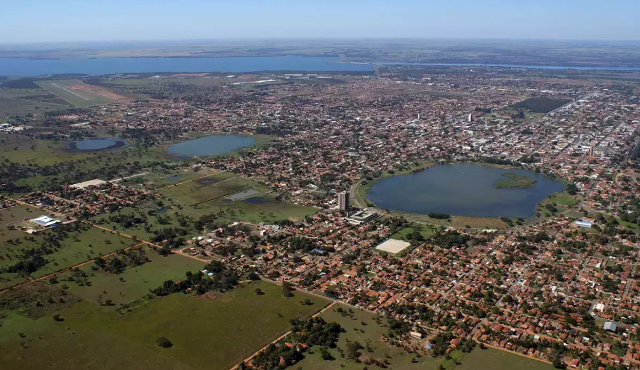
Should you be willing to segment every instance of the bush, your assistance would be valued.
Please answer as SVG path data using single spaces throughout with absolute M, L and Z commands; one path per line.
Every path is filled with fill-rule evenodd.
M 156 339 L 155 343 L 158 347 L 167 349 L 173 347 L 173 345 L 167 338 L 163 337 L 160 337 Z

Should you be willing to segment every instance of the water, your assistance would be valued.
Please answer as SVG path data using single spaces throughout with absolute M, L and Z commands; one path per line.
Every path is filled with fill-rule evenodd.
M 242 202 L 247 203 L 256 204 L 260 204 L 275 203 L 275 201 L 271 199 L 262 197 L 254 197 L 246 199 Z
M 213 135 L 172 145 L 168 149 L 169 152 L 173 154 L 187 156 L 209 156 L 227 153 L 240 148 L 251 146 L 255 144 L 255 138 L 232 135 Z
M 550 70 L 599 70 L 622 71 L 640 71 L 640 66 L 569 66 L 547 65 L 529 65 L 507 64 L 498 64 L 466 63 L 419 63 L 397 62 L 380 62 L 371 64 L 390 65 L 404 65 L 427 66 L 439 66 L 462 67 L 490 67 L 513 68 L 535 69 Z
M 382 179 L 371 187 L 366 196 L 380 208 L 417 214 L 440 213 L 464 216 L 526 218 L 535 216 L 537 204 L 553 193 L 562 191 L 565 187 L 558 181 L 523 169 L 504 169 L 490 166 L 471 164 L 453 164 L 436 166 L 418 173 Z M 496 189 L 494 183 L 505 173 L 515 173 L 533 178 L 537 181 L 532 189 L 520 189 L 516 188 Z
M 123 148 L 128 146 L 130 144 L 126 141 L 121 139 L 109 138 L 94 138 L 92 139 L 86 139 L 78 141 L 73 141 L 66 144 L 68 149 L 75 151 L 86 151 L 107 150 Z
M 164 180 L 165 181 L 171 182 L 176 181 L 178 181 L 181 177 L 181 175 L 175 175 L 170 177 L 169 177 Z
M 204 72 L 222 72 L 235 73 L 265 71 L 306 71 L 310 72 L 333 71 L 373 71 L 372 65 L 341 63 L 333 63 L 338 58 L 326 57 L 312 57 L 285 56 L 281 57 L 238 57 L 216 58 L 119 58 L 39 60 L 16 58 L 0 58 L 0 76 L 34 76 L 54 74 L 83 74 L 94 75 L 128 73 L 181 73 Z

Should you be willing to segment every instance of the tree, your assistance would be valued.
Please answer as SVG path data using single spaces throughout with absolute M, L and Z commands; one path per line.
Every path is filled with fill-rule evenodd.
M 282 287 L 282 296 L 285 297 L 290 298 L 288 297 L 293 297 L 292 289 L 291 284 L 287 282 L 283 282 Z
M 171 348 L 173 345 L 167 338 L 163 337 L 160 337 L 156 339 L 155 343 L 158 347 L 168 349 L 166 348 Z
M 358 360 L 361 355 L 361 350 L 365 348 L 358 342 L 354 341 L 355 342 L 351 342 L 347 343 L 347 357 L 350 359 L 358 361 Z
M 258 295 L 264 295 L 264 293 L 260 288 L 256 288 L 254 291 L 255 294 Z
M 260 278 L 256 272 L 255 271 L 251 271 L 247 274 L 247 278 L 250 280 L 257 281 L 255 280 L 260 280 Z

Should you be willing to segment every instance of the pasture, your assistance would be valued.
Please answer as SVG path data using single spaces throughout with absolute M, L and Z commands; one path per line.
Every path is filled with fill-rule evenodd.
M 155 289 L 167 280 L 179 281 L 185 278 L 186 272 L 190 271 L 194 272 L 202 269 L 205 263 L 191 258 L 176 254 L 161 256 L 152 247 L 143 246 L 147 256 L 151 260 L 140 266 L 130 267 L 119 274 L 112 274 L 99 270 L 92 270 L 93 262 L 79 268 L 86 273 L 89 284 L 79 284 L 75 281 L 69 281 L 72 272 L 66 272 L 57 276 L 59 285 L 66 285 L 69 292 L 88 301 L 98 305 L 110 299 L 113 303 L 112 307 L 130 303 L 147 295 L 150 289 Z
M 49 80 L 37 81 L 36 84 L 77 107 L 86 107 L 96 105 L 106 104 L 116 102 L 126 102 L 130 100 L 127 97 L 114 93 L 100 86 L 89 85 L 78 80 Z
M 291 317 L 306 318 L 326 306 L 328 301 L 295 291 L 293 298 L 282 298 L 280 286 L 264 282 L 255 282 L 222 294 L 218 294 L 208 300 L 196 296 L 177 294 L 144 302 L 124 315 L 105 311 L 90 302 L 80 302 L 59 312 L 63 321 L 56 321 L 49 315 L 33 320 L 12 311 L 1 321 L 0 336 L 0 368 L 21 369 L 27 370 L 44 368 L 56 370 L 77 369 L 203 369 L 224 370 L 228 369 L 288 330 Z M 160 349 L 154 343 L 158 337 L 165 337 L 173 343 L 173 348 Z M 312 305 L 303 305 L 299 302 L 307 298 L 311 299 Z M 259 288 L 265 293 L 259 296 L 254 293 L 255 288 Z

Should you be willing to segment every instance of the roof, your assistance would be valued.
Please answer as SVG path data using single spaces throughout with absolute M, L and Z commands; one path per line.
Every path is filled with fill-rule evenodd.
M 410 246 L 411 244 L 407 242 L 401 240 L 393 239 L 388 239 L 388 240 L 379 245 L 374 249 L 394 254 L 398 253 Z

